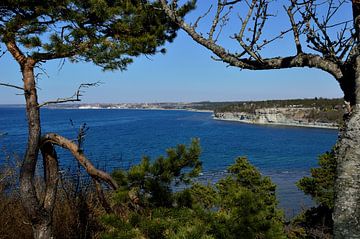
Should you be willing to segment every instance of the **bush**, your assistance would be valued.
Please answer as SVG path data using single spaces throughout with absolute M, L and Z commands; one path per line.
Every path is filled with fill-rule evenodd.
M 320 167 L 311 169 L 311 176 L 302 178 L 296 185 L 306 194 L 311 196 L 317 204 L 317 206 L 309 209 L 302 213 L 293 220 L 292 226 L 296 228 L 302 227 L 305 230 L 304 235 L 312 238 L 332 238 L 333 223 L 332 216 L 334 205 L 334 186 L 336 171 L 336 161 L 334 152 L 333 150 L 318 157 Z
M 193 181 L 200 172 L 201 164 L 199 160 L 200 152 L 199 142 L 195 140 L 187 150 L 183 144 L 167 151 L 167 158 L 160 157 L 152 162 L 149 158 L 145 157 L 140 164 L 127 171 L 119 170 L 113 174 L 121 188 L 112 196 L 117 209 L 115 213 L 106 216 L 102 219 L 107 230 L 102 238 L 155 238 L 159 239 L 192 238 L 206 239 L 215 238 L 285 238 L 283 227 L 283 213 L 276 208 L 275 186 L 268 177 L 263 177 L 256 168 L 249 164 L 246 158 L 238 158 L 233 166 L 228 168 L 228 176 L 213 185 L 203 185 Z
M 309 195 L 320 205 L 328 207 L 329 209 L 333 209 L 334 205 L 334 186 L 336 170 L 336 165 L 335 154 L 333 150 L 331 152 L 327 152 L 319 157 L 318 161 L 320 167 L 311 169 L 311 177 L 305 177 L 300 180 L 297 185 L 305 194 Z

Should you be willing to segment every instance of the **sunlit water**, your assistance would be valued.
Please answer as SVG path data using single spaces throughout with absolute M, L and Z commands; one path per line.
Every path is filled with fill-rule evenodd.
M 85 122 L 89 128 L 85 140 L 85 153 L 95 164 L 110 171 L 114 168 L 126 168 L 138 162 L 145 154 L 153 158 L 165 154 L 165 149 L 181 143 L 189 144 L 192 138 L 200 138 L 202 150 L 203 173 L 202 180 L 215 181 L 223 176 L 227 167 L 233 163 L 237 156 L 246 156 L 265 175 L 269 176 L 277 185 L 278 198 L 287 215 L 291 216 L 297 213 L 305 206 L 311 205 L 311 200 L 296 188 L 295 182 L 309 173 L 309 168 L 317 166 L 317 156 L 331 149 L 337 138 L 337 131 L 333 130 L 297 127 L 263 126 L 213 120 L 210 113 L 179 111 L 145 110 L 60 110 L 42 109 L 42 120 L 43 132 L 55 132 L 70 138 L 76 138 L 78 127 Z M 22 156 L 27 134 L 25 112 L 23 108 L 7 107 L 0 107 L 0 135 L 6 132 L 6 136 L 0 136 L 0 145 L 10 151 L 14 151 Z M 63 152 L 59 153 L 62 167 L 70 167 L 76 165 L 70 155 Z

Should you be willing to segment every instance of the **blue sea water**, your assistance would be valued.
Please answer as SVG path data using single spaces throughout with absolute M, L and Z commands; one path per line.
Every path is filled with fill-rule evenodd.
M 267 126 L 245 124 L 234 122 L 219 121 L 212 119 L 211 113 L 182 111 L 146 110 L 77 110 L 55 109 L 42 109 L 42 122 L 43 132 L 55 132 L 75 140 L 80 125 L 86 123 L 89 128 L 85 140 L 85 153 L 95 164 L 110 171 L 114 168 L 126 168 L 140 161 L 141 156 L 148 155 L 152 158 L 165 154 L 166 149 L 181 143 L 189 144 L 192 138 L 199 138 L 202 148 L 203 180 L 215 180 L 223 176 L 226 169 L 239 156 L 247 156 L 251 163 L 261 170 L 262 174 L 269 176 L 277 185 L 277 192 L 280 204 L 288 216 L 294 215 L 304 207 L 311 205 L 311 200 L 295 187 L 295 182 L 304 176 L 309 174 L 310 168 L 317 166 L 317 156 L 331 149 L 337 138 L 337 130 L 295 127 Z M 23 153 L 26 142 L 27 132 L 25 110 L 20 107 L 0 107 L 0 135 L 6 132 L 5 136 L 0 137 L 0 146 L 19 154 Z M 63 167 L 70 167 L 76 164 L 68 153 L 60 151 L 59 155 Z

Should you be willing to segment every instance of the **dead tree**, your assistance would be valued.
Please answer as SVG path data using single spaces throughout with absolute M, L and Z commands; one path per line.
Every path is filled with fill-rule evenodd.
M 218 0 L 213 2 L 208 11 L 202 14 L 192 23 L 187 23 L 178 13 L 178 1 L 172 1 L 160 0 L 165 13 L 177 24 L 195 41 L 208 49 L 216 56 L 214 59 L 242 69 L 257 70 L 268 70 L 301 67 L 317 68 L 331 74 L 338 82 L 344 94 L 344 100 L 350 105 L 349 110 L 345 116 L 345 125 L 340 131 L 338 141 L 336 145 L 337 165 L 337 179 L 335 185 L 336 193 L 334 215 L 334 232 L 335 238 L 360 238 L 360 80 L 360 0 L 332 0 L 319 1 L 315 0 L 298 0 L 280 1 L 284 5 L 282 9 L 272 9 L 274 1 L 268 0 Z M 291 38 L 293 42 L 293 50 L 289 49 L 289 55 L 285 56 L 263 57 L 263 48 L 276 46 L 282 38 Z M 225 45 L 221 43 L 221 34 L 227 26 L 228 22 L 234 20 L 235 17 L 239 27 L 237 31 L 229 37 L 238 43 L 238 49 L 226 49 Z M 282 31 L 274 34 L 273 29 L 269 23 L 275 19 L 281 10 L 287 15 L 288 21 L 280 23 L 283 27 Z M 207 32 L 200 32 L 199 27 L 207 19 Z M 351 13 L 348 20 L 343 12 Z

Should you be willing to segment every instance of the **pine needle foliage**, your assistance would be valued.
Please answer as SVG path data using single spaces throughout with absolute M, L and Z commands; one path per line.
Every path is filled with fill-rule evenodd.
M 334 209 L 334 188 L 336 169 L 336 165 L 335 154 L 333 150 L 325 153 L 318 158 L 319 166 L 318 168 L 311 168 L 311 177 L 305 177 L 300 180 L 297 185 L 304 193 L 310 195 L 317 203 L 327 207 L 330 209 Z
M 297 231 L 302 236 L 301 238 L 333 238 L 333 221 L 332 216 L 334 208 L 334 189 L 336 170 L 336 162 L 334 149 L 319 156 L 318 160 L 319 164 L 319 167 L 311 169 L 311 176 L 303 178 L 297 182 L 297 185 L 305 194 L 310 195 L 317 204 L 316 206 L 309 209 L 300 214 L 292 221 L 293 233 Z M 299 235 L 295 238 L 300 238 Z
M 197 239 L 268 238 L 285 238 L 283 227 L 283 214 L 276 206 L 275 186 L 268 177 L 263 177 L 256 168 L 249 163 L 246 158 L 241 157 L 236 160 L 235 164 L 229 167 L 227 176 L 222 179 L 214 185 L 210 184 L 206 185 L 199 183 L 196 179 L 201 170 L 199 141 L 194 140 L 187 150 L 183 144 L 167 151 L 167 157 L 160 157 L 153 161 L 145 157 L 140 164 L 133 167 L 127 171 L 119 170 L 113 173 L 121 188 L 114 194 L 114 203 L 117 209 L 116 213 L 104 216 L 103 223 L 107 229 L 102 238 L 133 238 L 166 239 Z
M 16 43 L 20 49 L 37 62 L 54 59 L 69 58 L 72 62 L 83 61 L 90 61 L 106 70 L 124 70 L 128 64 L 132 62 L 133 58 L 143 54 L 152 55 L 158 52 L 165 53 L 165 49 L 160 47 L 167 42 L 172 42 L 176 35 L 178 28 L 175 24 L 170 22 L 166 15 L 161 11 L 158 3 L 153 1 L 139 0 L 49 0 L 45 1 L 23 0 L 3 0 L 0 4 L 0 41 L 6 44 L 10 42 Z M 194 8 L 194 2 L 189 2 L 179 11 L 182 16 Z

